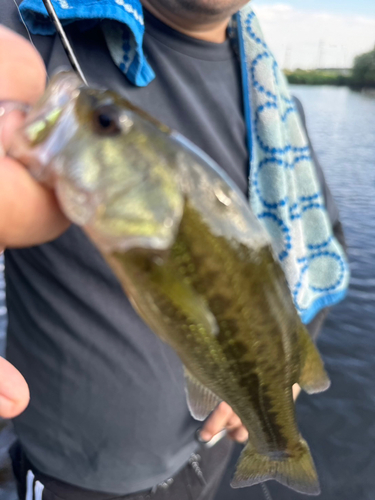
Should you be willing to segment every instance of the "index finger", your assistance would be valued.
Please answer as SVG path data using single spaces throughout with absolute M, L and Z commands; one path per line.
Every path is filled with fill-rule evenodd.
M 210 440 L 214 436 L 225 428 L 230 418 L 233 416 L 234 412 L 226 402 L 222 402 L 214 411 L 206 422 L 200 434 L 201 439 L 206 442 Z

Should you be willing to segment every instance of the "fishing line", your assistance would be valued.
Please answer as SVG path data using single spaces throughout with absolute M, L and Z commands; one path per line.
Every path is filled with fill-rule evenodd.
M 21 12 L 17 3 L 16 0 L 13 0 L 18 12 L 22 23 L 25 28 L 26 31 L 30 42 L 36 51 L 37 50 L 34 44 L 29 30 L 28 29 Z
M 266 500 L 273 500 L 273 499 L 267 487 L 263 482 L 261 485 L 261 487 L 263 491 L 264 496 Z
M 16 7 L 21 21 L 26 31 L 30 42 L 34 49 L 37 51 L 37 49 L 32 39 L 31 34 L 23 17 L 16 0 L 13 0 L 14 3 Z M 49 76 L 47 70 L 46 71 L 45 69 L 47 82 L 49 81 Z

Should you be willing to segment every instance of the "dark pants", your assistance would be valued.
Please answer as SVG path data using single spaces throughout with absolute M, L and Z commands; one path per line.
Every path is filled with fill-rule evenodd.
M 232 446 L 230 441 L 225 438 L 210 449 L 203 447 L 195 454 L 191 456 L 188 464 L 174 477 L 157 486 L 151 491 L 146 491 L 128 495 L 118 495 L 102 493 L 79 488 L 47 476 L 41 473 L 30 463 L 25 455 L 19 442 L 14 443 L 10 451 L 14 474 L 16 479 L 19 498 L 21 500 L 149 500 L 213 500 L 217 489 L 224 473 L 231 454 Z

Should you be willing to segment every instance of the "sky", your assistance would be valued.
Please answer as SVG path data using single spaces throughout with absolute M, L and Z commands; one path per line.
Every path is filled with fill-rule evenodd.
M 293 69 L 297 68 L 310 69 L 320 67 L 352 67 L 356 55 L 372 50 L 375 46 L 375 0 L 252 0 L 254 9 L 259 17 L 267 42 L 279 63 L 284 68 Z

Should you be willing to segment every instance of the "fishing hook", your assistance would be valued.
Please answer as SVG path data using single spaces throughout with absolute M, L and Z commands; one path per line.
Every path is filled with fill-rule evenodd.
M 76 57 L 73 49 L 68 39 L 64 29 L 62 25 L 52 4 L 51 0 L 43 0 L 44 5 L 47 11 L 50 18 L 54 25 L 62 43 L 64 49 L 71 64 L 73 69 L 81 79 L 85 85 L 88 85 L 87 81 Z

